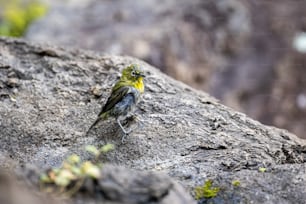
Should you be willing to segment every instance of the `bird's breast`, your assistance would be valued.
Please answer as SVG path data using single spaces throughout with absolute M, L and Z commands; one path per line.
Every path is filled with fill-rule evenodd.
M 144 91 L 144 84 L 142 78 L 140 78 L 134 83 L 134 87 L 141 93 L 145 92 Z

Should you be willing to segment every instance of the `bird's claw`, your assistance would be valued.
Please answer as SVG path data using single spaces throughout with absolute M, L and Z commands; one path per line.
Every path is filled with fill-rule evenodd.
M 124 143 L 126 139 L 126 137 L 130 134 L 128 132 L 124 132 L 124 134 L 121 139 L 121 143 Z

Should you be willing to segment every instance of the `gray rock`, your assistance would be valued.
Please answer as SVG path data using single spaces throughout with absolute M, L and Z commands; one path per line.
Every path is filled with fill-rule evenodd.
M 10 173 L 2 169 L 0 169 L 0 203 L 3 204 L 42 204 L 40 203 L 49 204 L 56 204 L 56 203 L 55 199 L 51 198 L 50 196 L 44 195 L 37 196 L 33 190 L 34 189 L 29 189 L 28 186 L 23 183 L 19 182 L 18 181 L 14 176 L 10 175 Z
M 264 123 L 287 129 L 302 138 L 306 138 L 305 108 L 300 102 L 306 90 L 305 56 L 292 48 L 292 44 L 296 36 L 305 29 L 304 11 L 306 7 L 306 1 L 281 0 L 276 3 L 265 0 L 197 0 L 188 1 L 182 0 L 144 0 L 140 1 L 126 0 L 111 1 L 107 0 L 73 0 L 74 4 L 67 4 L 62 1 L 51 8 L 47 16 L 30 26 L 26 38 L 33 40 L 118 54 L 126 54 L 142 59 L 159 68 L 171 76 L 197 88 L 207 91 L 227 105 L 236 109 Z
M 7 168 L 31 163 L 41 168 L 58 167 L 65 156 L 74 152 L 86 157 L 81 150 L 84 145 L 91 144 L 98 146 L 108 143 L 114 143 L 116 150 L 107 154 L 105 161 L 141 171 L 147 170 L 166 173 L 179 182 L 192 194 L 194 187 L 201 185 L 208 179 L 213 180 L 213 184 L 222 188 L 215 198 L 202 202 L 225 203 L 303 203 L 306 199 L 306 143 L 286 131 L 262 125 L 246 116 L 220 104 L 213 98 L 169 77 L 147 64 L 134 58 L 106 55 L 78 50 L 68 50 L 45 45 L 39 45 L 20 40 L 0 38 L 0 130 L 0 155 L 1 163 Z M 125 142 L 121 144 L 121 134 L 115 121 L 101 122 L 88 136 L 83 135 L 96 117 L 99 111 L 109 94 L 111 87 L 119 75 L 120 69 L 131 63 L 138 63 L 144 68 L 146 75 L 146 88 L 143 98 L 135 112 L 140 121 L 126 123 L 132 127 L 140 126 L 131 133 Z M 168 185 L 166 180 L 158 189 L 152 189 L 155 195 L 160 195 Z M 101 90 L 101 98 L 97 98 L 90 90 L 99 85 Z M 16 79 L 17 85 L 11 86 L 8 82 L 10 77 Z M 238 188 L 232 185 L 232 180 L 239 180 L 241 184 Z M 258 170 L 262 167 L 266 168 L 265 173 Z
M 167 204 L 173 203 L 180 204 L 195 203 L 191 196 L 186 194 L 185 190 L 181 186 L 174 182 L 167 176 L 163 174 L 159 173 L 147 172 L 137 172 L 133 171 L 120 167 L 104 166 L 101 173 L 102 177 L 99 181 L 98 186 L 95 190 L 102 192 L 104 196 L 107 196 L 105 200 L 107 201 L 109 200 L 113 202 L 124 203 L 133 203 L 137 204 L 146 203 L 154 203 Z
M 172 203 L 179 204 L 193 204 L 196 202 L 192 198 L 184 189 L 184 188 L 167 175 L 159 172 L 145 171 L 137 171 L 118 166 L 104 164 L 101 170 L 101 177 L 98 179 L 87 178 L 83 181 L 75 181 L 80 183 L 79 189 L 74 187 L 78 184 L 76 184 L 66 191 L 67 192 L 74 188 L 74 189 L 78 189 L 69 197 L 73 199 L 58 195 L 58 201 L 65 203 L 94 203 L 117 204 L 168 204 Z M 51 188 L 51 185 L 42 187 L 39 182 L 39 178 L 42 172 L 41 170 L 34 166 L 27 165 L 23 167 L 16 170 L 19 180 L 24 179 L 28 181 L 35 188 L 31 188 L 32 191 L 26 191 L 21 197 L 27 197 L 33 200 L 31 203 L 41 203 L 48 199 L 52 203 L 57 203 L 55 199 L 43 193 L 34 195 L 33 190 L 41 186 L 41 189 Z M 10 200 L 17 204 L 20 204 L 22 199 L 17 199 L 13 196 L 9 196 L 21 191 L 25 188 L 25 185 L 16 185 L 16 179 L 4 174 L 0 174 L 0 189 L 5 189 L 5 185 L 10 185 L 15 188 L 10 189 L 6 189 L 5 193 L 0 192 L 0 201 L 5 200 Z M 57 192 L 58 190 L 53 185 L 52 192 Z

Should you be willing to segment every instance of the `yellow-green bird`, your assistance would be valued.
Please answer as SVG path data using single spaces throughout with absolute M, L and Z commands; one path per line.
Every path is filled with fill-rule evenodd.
M 111 117 L 115 118 L 120 127 L 125 135 L 129 134 L 129 132 L 125 130 L 120 121 L 120 119 L 127 115 L 137 103 L 141 95 L 144 91 L 144 84 L 143 79 L 145 76 L 143 71 L 137 64 L 133 64 L 128 66 L 122 70 L 122 75 L 120 79 L 116 83 L 113 87 L 110 95 L 106 103 L 101 110 L 95 122 L 91 126 L 88 130 L 86 134 L 101 120 L 105 120 Z

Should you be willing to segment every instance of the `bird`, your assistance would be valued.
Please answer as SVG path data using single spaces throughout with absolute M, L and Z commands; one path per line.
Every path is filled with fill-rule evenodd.
M 132 131 L 126 131 L 120 121 L 120 120 L 125 117 L 128 113 L 132 111 L 133 107 L 135 107 L 140 97 L 144 92 L 144 88 L 145 86 L 143 80 L 145 76 L 144 72 L 141 67 L 137 64 L 131 64 L 123 69 L 120 79 L 118 80 L 112 88 L 111 93 L 107 100 L 106 104 L 102 108 L 95 121 L 90 127 L 86 133 L 86 136 L 90 131 L 98 122 L 102 120 L 106 120 L 111 117 L 111 118 L 115 118 L 122 131 L 124 135 L 121 140 Z

